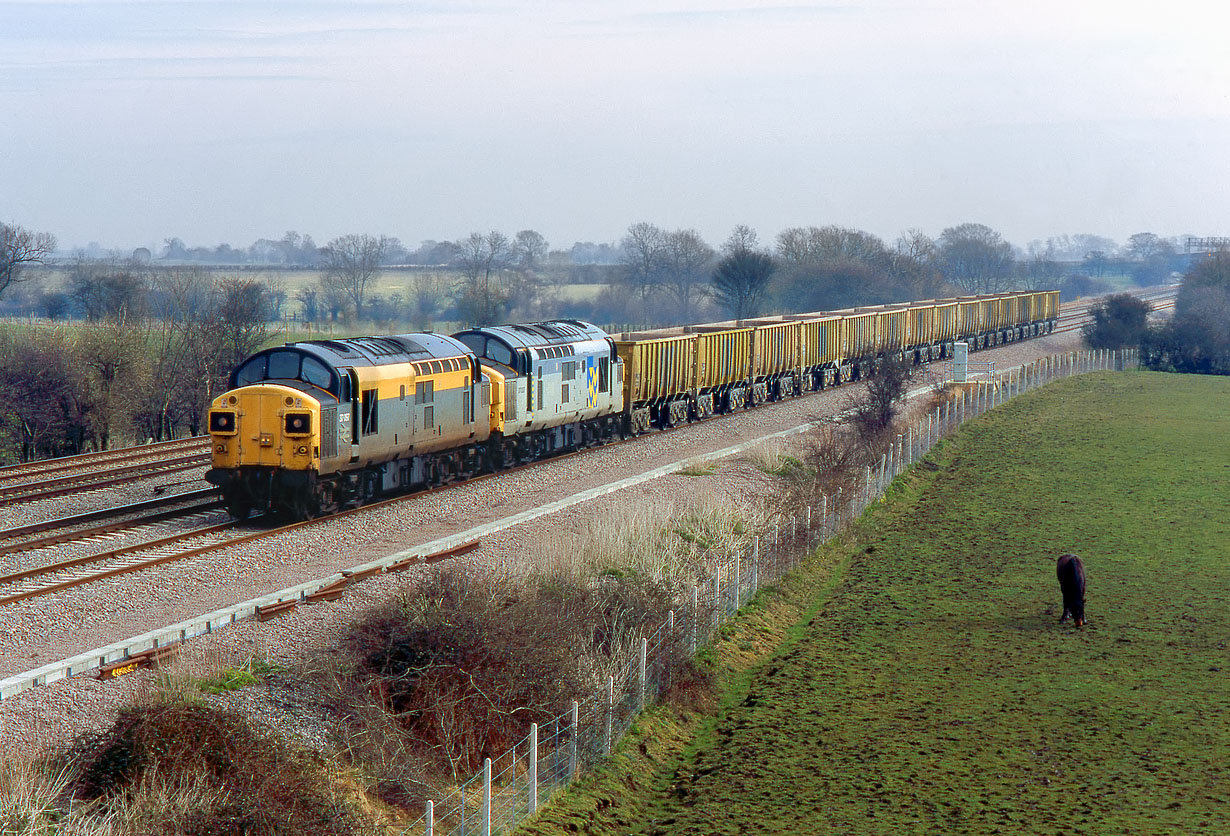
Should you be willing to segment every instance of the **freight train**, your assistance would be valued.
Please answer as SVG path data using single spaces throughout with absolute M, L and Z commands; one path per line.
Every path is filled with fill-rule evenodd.
M 230 513 L 241 520 L 254 511 L 302 519 L 364 504 L 379 495 L 444 484 L 572 450 L 691 422 L 867 377 L 887 357 L 905 357 L 917 364 L 950 356 L 954 342 L 964 341 L 974 350 L 1053 331 L 1060 308 L 1057 290 L 950 298 L 836 311 L 794 314 L 611 335 L 588 323 L 570 320 L 473 328 L 449 336 L 427 333 L 296 342 L 258 352 L 232 371 L 228 391 L 213 400 L 208 417 L 213 463 L 205 479 L 220 488 Z

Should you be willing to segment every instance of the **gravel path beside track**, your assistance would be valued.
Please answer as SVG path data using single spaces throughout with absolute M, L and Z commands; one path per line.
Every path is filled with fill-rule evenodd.
M 551 462 L 495 478 L 404 501 L 227 550 L 0 609 L 0 676 L 12 675 L 81 652 L 365 562 L 389 554 L 667 464 L 777 432 L 844 409 L 856 388 L 847 386 Z M 255 655 L 286 663 L 329 643 L 338 626 L 375 599 L 413 582 L 421 568 L 364 580 L 334 602 L 311 605 L 266 623 L 244 622 L 188 643 L 175 665 L 193 667 Z M 543 542 L 566 543 L 584 530 L 585 520 L 628 504 L 672 503 L 703 490 L 723 491 L 733 502 L 762 492 L 769 479 L 744 461 L 723 463 L 711 477 L 668 476 L 505 531 L 465 558 L 478 569 L 533 557 Z M 113 709 L 152 684 L 153 674 L 142 672 L 107 683 L 85 675 L 27 691 L 0 703 L 0 747 L 17 746 L 26 749 L 107 724 Z M 1079 348 L 1079 334 L 1069 333 L 1031 340 L 977 353 L 973 358 L 1004 368 Z M 310 744 L 319 737 L 304 720 L 307 707 L 291 705 L 278 722 Z M 246 695 L 261 704 L 258 714 L 277 710 L 273 703 Z

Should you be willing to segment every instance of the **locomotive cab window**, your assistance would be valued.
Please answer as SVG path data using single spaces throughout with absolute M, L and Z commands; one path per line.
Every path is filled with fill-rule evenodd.
M 362 390 L 361 399 L 361 415 L 362 435 L 370 435 L 378 433 L 378 391 L 374 389 Z
M 249 385 L 266 379 L 267 355 L 261 355 L 253 358 L 239 368 L 235 374 L 235 386 Z

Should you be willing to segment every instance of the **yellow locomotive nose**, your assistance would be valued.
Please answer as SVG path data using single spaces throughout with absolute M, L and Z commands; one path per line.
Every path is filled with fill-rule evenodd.
M 312 468 L 318 451 L 319 402 L 301 391 L 275 384 L 249 386 L 227 393 L 216 400 L 209 414 L 209 428 L 212 441 L 213 467 L 226 469 L 256 467 L 270 467 L 300 470 Z

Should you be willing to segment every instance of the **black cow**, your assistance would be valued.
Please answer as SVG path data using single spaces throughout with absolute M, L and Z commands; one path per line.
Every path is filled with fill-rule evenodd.
M 1086 581 L 1083 566 L 1079 558 L 1073 554 L 1064 554 L 1058 558 L 1056 571 L 1063 598 L 1063 613 L 1060 620 L 1062 624 L 1071 614 L 1077 627 L 1082 627 L 1085 621 L 1084 610 Z

